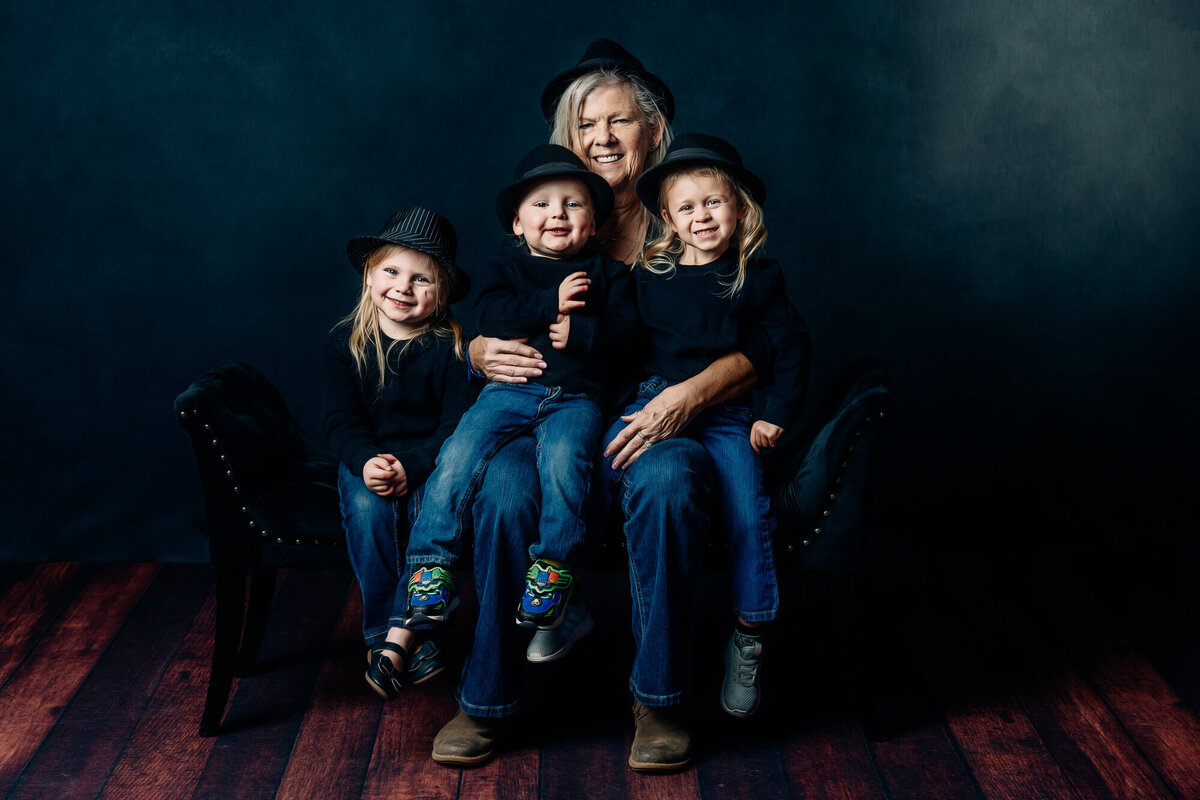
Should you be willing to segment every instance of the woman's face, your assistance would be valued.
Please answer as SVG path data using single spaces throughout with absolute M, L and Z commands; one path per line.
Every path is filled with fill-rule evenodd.
M 596 88 L 585 97 L 581 105 L 578 126 L 573 137 L 573 149 L 589 169 L 604 178 L 617 194 L 633 190 L 634 184 L 642 172 L 648 153 L 657 146 L 662 134 L 661 124 L 651 125 L 644 120 L 634 101 L 632 91 L 628 85 L 621 84 Z

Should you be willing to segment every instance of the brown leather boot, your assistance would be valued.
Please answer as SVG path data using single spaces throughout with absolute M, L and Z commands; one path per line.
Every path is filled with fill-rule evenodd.
M 635 702 L 633 709 L 635 725 L 635 733 L 628 763 L 633 770 L 659 772 L 679 770 L 689 766 L 691 758 L 691 740 L 687 725 L 685 708 L 681 706 L 651 707 Z
M 432 758 L 435 762 L 452 766 L 478 766 L 490 761 L 496 754 L 497 744 L 507 726 L 507 718 L 486 718 L 469 716 L 460 709 L 455 717 L 442 728 L 433 741 Z

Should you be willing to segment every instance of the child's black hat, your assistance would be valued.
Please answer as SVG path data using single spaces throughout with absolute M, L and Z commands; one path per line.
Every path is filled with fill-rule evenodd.
M 454 228 L 448 220 L 435 212 L 421 207 L 413 207 L 398 211 L 390 218 L 377 235 L 356 237 L 348 241 L 347 252 L 350 261 L 360 274 L 364 271 L 367 260 L 374 251 L 385 245 L 399 245 L 427 254 L 433 258 L 445 269 L 450 283 L 448 302 L 453 303 L 465 297 L 469 291 L 470 281 L 465 272 L 454 263 L 457 247 L 457 238 Z
M 507 233 L 512 234 L 514 210 L 529 189 L 535 184 L 546 180 L 560 178 L 572 178 L 582 181 L 588 188 L 593 200 L 595 226 L 600 227 L 611 213 L 614 203 L 614 196 L 611 188 L 603 178 L 587 169 L 579 158 L 567 148 L 551 144 L 541 144 L 525 155 L 515 169 L 513 183 L 501 190 L 496 201 L 496 212 L 502 228 Z
M 660 211 L 660 188 L 665 178 L 678 170 L 690 167 L 709 166 L 721 169 L 746 188 L 759 207 L 765 202 L 766 188 L 761 179 L 744 167 L 738 151 L 727 141 L 711 136 L 695 133 L 686 133 L 675 138 L 663 160 L 658 164 L 644 171 L 636 183 L 636 192 L 641 201 L 656 217 Z
M 590 72 L 606 69 L 611 69 L 638 77 L 655 96 L 668 123 L 674 119 L 675 103 L 668 86 L 659 78 L 646 70 L 638 59 L 616 42 L 608 39 L 597 39 L 590 43 L 576 66 L 561 73 L 551 80 L 544 90 L 541 99 L 542 110 L 547 121 L 552 119 L 560 97 L 575 79 Z

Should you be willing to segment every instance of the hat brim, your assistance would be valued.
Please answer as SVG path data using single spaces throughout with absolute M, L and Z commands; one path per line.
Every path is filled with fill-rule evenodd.
M 360 275 L 364 272 L 366 263 L 371 254 L 383 246 L 398 245 L 426 254 L 439 263 L 444 269 L 449 279 L 450 287 L 448 302 L 453 304 L 466 297 L 470 289 L 470 280 L 466 273 L 456 264 L 438 252 L 431 252 L 423 242 L 401 235 L 389 238 L 376 235 L 355 237 L 347 243 L 347 256 Z
M 541 97 L 541 105 L 545 119 L 549 121 L 553 119 L 559 100 L 574 80 L 583 75 L 605 69 L 612 70 L 641 79 L 660 102 L 662 112 L 668 125 L 673 121 L 675 113 L 675 103 L 672 93 L 664 81 L 657 76 L 644 70 L 632 70 L 629 64 L 617 60 L 597 59 L 564 71 L 551 80 L 545 88 Z
M 761 207 L 765 203 L 766 187 L 762 180 L 749 170 L 733 162 L 708 153 L 698 153 L 691 155 L 682 150 L 679 157 L 664 161 L 644 171 L 635 184 L 635 190 L 642 204 L 658 217 L 662 209 L 660 202 L 661 184 L 670 175 L 685 169 L 699 167 L 714 167 L 727 173 L 737 182 L 743 185 L 750 194 L 752 199 Z
M 512 234 L 512 224 L 516 213 L 515 209 L 527 192 L 536 184 L 547 180 L 568 178 L 582 181 L 588 188 L 594 203 L 593 217 L 597 228 L 601 226 L 611 214 L 615 200 L 611 187 L 602 177 L 586 169 L 569 164 L 556 162 L 542 165 L 525 174 L 522 179 L 506 187 L 498 194 L 496 202 L 496 213 L 502 229 L 506 234 Z

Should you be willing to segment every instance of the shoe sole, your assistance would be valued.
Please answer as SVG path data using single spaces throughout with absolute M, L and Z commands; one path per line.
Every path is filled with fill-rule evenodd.
M 458 756 L 440 755 L 435 752 L 431 754 L 432 760 L 438 764 L 463 767 L 480 766 L 492 760 L 496 754 L 495 749 L 482 755 L 476 756 Z
M 685 769 L 691 765 L 691 759 L 690 757 L 682 761 L 673 763 L 645 762 L 636 762 L 631 755 L 628 761 L 628 765 L 634 770 L 640 772 L 668 772 L 679 771 Z
M 399 691 L 395 694 L 391 694 L 384 688 L 371 679 L 369 672 L 364 672 L 364 678 L 369 687 L 378 695 L 385 700 L 392 700 L 399 696 Z
M 722 698 L 721 705 L 722 709 L 729 715 L 738 718 L 746 718 L 754 714 L 757 711 L 758 705 L 757 702 L 754 707 L 748 710 L 732 709 L 725 704 Z
M 443 672 L 446 666 L 442 665 L 419 677 L 413 677 L 410 672 L 410 685 L 419 685 L 433 678 Z
M 404 627 L 414 630 L 425 630 L 443 627 L 448 624 L 450 615 L 459 605 L 459 597 L 454 597 L 450 604 L 442 614 L 430 616 L 419 612 L 413 616 L 404 620 Z
M 552 653 L 542 656 L 537 654 L 532 655 L 527 652 L 527 660 L 531 663 L 548 663 L 567 657 L 574 644 L 594 629 L 594 620 L 589 614 L 578 626 L 562 647 Z

